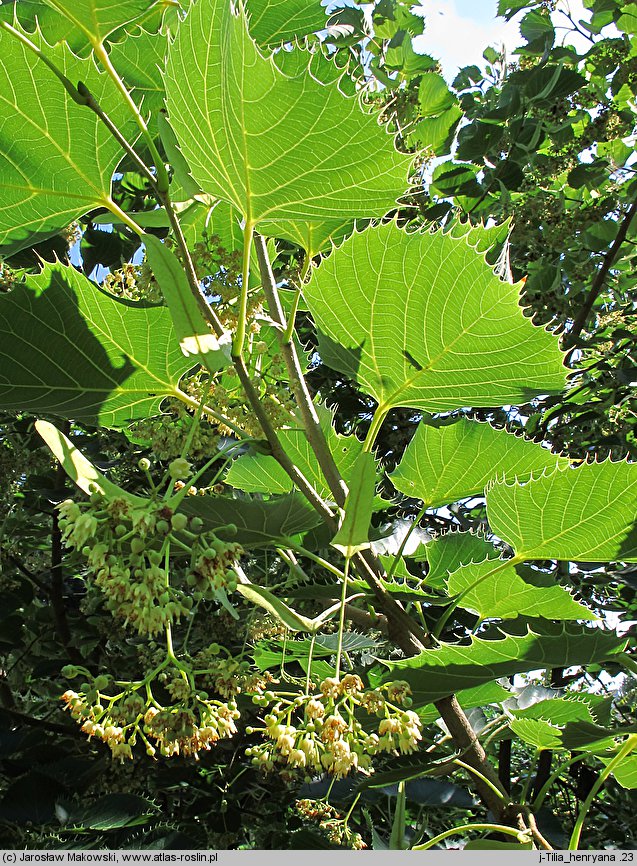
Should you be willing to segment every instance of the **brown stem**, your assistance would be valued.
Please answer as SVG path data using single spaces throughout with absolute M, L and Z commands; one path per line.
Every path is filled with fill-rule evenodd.
M 126 153 L 134 162 L 139 170 L 149 182 L 149 184 L 156 196 L 159 196 L 159 190 L 157 184 L 156 179 L 151 170 L 144 162 L 99 104 L 85 84 L 79 81 L 77 89 L 82 98 L 82 104 L 94 112 L 97 116 L 105 125 L 111 134 Z
M 302 417 L 306 437 L 314 453 L 336 503 L 339 507 L 343 507 L 347 494 L 347 488 L 337 467 L 328 445 L 315 407 L 307 386 L 304 374 L 293 339 L 285 340 L 286 321 L 268 256 L 265 239 L 262 235 L 255 234 L 254 241 L 261 276 L 262 286 L 268 305 L 270 316 L 280 328 L 277 332 L 280 347 L 288 372 L 291 387 Z
M 347 489 L 329 447 L 311 396 L 308 390 L 304 374 L 293 339 L 285 340 L 286 322 L 268 255 L 265 238 L 256 233 L 254 239 L 263 289 L 271 317 L 277 325 L 279 343 L 287 368 L 292 389 L 303 420 L 305 434 L 337 505 L 343 507 L 347 494 Z M 389 636 L 411 655 L 421 651 L 428 641 L 427 636 L 417 624 L 404 610 L 400 604 L 387 593 L 382 584 L 382 579 L 385 575 L 384 570 L 374 555 L 369 550 L 356 555 L 354 563 L 358 572 L 370 586 L 377 602 L 381 604 L 387 618 Z
M 337 521 L 329 508 L 317 492 L 292 461 L 281 444 L 276 432 L 264 408 L 253 384 L 243 358 L 235 356 L 233 360 L 234 366 L 251 408 L 257 418 L 269 445 L 272 455 L 287 473 L 290 478 L 334 532 L 337 528 Z
M 604 257 L 601 267 L 597 272 L 588 295 L 584 303 L 575 318 L 572 326 L 564 340 L 565 346 L 572 349 L 578 337 L 585 326 L 594 304 L 602 289 L 608 274 L 620 250 L 621 246 L 625 242 L 630 225 L 637 211 L 637 197 L 630 207 L 624 214 L 622 221 L 614 242 Z
M 447 727 L 458 749 L 464 753 L 464 760 L 487 779 L 492 784 L 493 788 L 478 777 L 473 777 L 471 781 L 473 786 L 484 803 L 498 819 L 504 820 L 511 800 L 501 784 L 497 774 L 469 722 L 456 697 L 453 695 L 436 701 L 435 705 Z
M 528 807 L 523 807 L 522 812 L 530 830 L 534 841 L 539 847 L 545 850 L 554 850 L 550 843 L 546 839 L 540 831 L 537 825 L 535 817 Z

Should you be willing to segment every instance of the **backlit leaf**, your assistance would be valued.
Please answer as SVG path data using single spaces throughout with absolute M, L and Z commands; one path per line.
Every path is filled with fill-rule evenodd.
M 303 293 L 320 331 L 319 352 L 327 365 L 353 378 L 379 402 L 381 411 L 400 406 L 437 413 L 465 406 L 495 406 L 523 403 L 538 393 L 551 393 L 563 389 L 565 373 L 556 339 L 524 317 L 519 304 L 519 288 L 501 281 L 466 239 L 438 233 L 407 234 L 391 222 L 352 236 L 315 270 Z
M 121 428 L 135 419 L 159 414 L 162 400 L 167 397 L 179 397 L 178 380 L 193 364 L 181 354 L 167 308 L 117 299 L 100 289 L 75 269 L 58 264 L 46 264 L 39 275 L 31 276 L 9 293 L 0 296 L 0 408 L 12 411 L 28 411 L 38 414 L 47 413 L 96 425 Z
M 110 46 L 110 59 L 116 69 L 125 82 L 137 104 L 141 106 L 143 112 L 158 111 L 164 104 L 164 87 L 161 72 L 167 47 L 167 36 L 162 33 L 149 33 L 141 28 L 135 28 L 132 32 L 127 34 L 125 39 Z
M 248 13 L 250 33 L 255 41 L 261 45 L 274 45 L 300 38 L 323 29 L 327 24 L 326 10 L 319 0 L 247 0 L 246 6 Z
M 206 193 L 232 203 L 253 225 L 265 220 L 336 220 L 385 214 L 405 190 L 410 157 L 399 154 L 375 115 L 364 112 L 357 97 L 345 97 L 336 82 L 324 84 L 306 72 L 312 55 L 296 75 L 289 75 L 278 69 L 272 58 L 264 58 L 248 34 L 244 13 L 231 11 L 229 0 L 194 3 L 169 52 L 165 79 L 169 117 L 193 176 Z M 326 68 L 333 77 L 331 62 L 316 57 L 313 63 Z
M 354 553 L 369 547 L 369 531 L 375 490 L 376 468 L 374 457 L 370 452 L 361 452 L 358 456 L 352 470 L 350 489 L 347 496 L 344 508 L 345 513 L 341 526 L 331 543 L 347 557 L 351 557 Z
M 533 583 L 526 580 L 505 560 L 485 560 L 484 562 L 463 566 L 447 578 L 447 590 L 450 596 L 460 596 L 459 606 L 478 614 L 481 619 L 490 618 L 512 619 L 521 616 L 560 620 L 596 620 L 596 615 L 575 601 L 566 589 L 556 584 L 552 576 L 533 572 Z
M 532 670 L 575 665 L 584 665 L 608 659 L 622 650 L 625 640 L 614 634 L 573 624 L 558 624 L 542 623 L 541 630 L 539 625 L 521 634 L 509 629 L 495 631 L 496 639 L 473 637 L 468 645 L 443 644 L 439 649 L 427 649 L 417 656 L 389 664 L 390 671 L 383 678 L 386 682 L 396 678 L 408 681 L 414 693 L 414 702 L 428 703 L 460 690 Z
M 155 4 L 155 0 L 71 0 L 46 0 L 47 4 L 54 8 L 79 30 L 85 33 L 93 40 L 102 41 L 120 27 L 135 20 Z
M 210 372 L 216 372 L 231 364 L 230 351 L 231 336 L 229 333 L 218 338 L 212 332 L 196 299 L 192 293 L 184 270 L 174 253 L 156 237 L 150 234 L 144 234 L 147 259 L 163 295 L 171 315 L 176 336 L 183 354 L 187 357 L 194 356 Z M 207 304 L 201 295 L 201 305 Z
M 421 551 L 416 552 L 415 560 L 428 562 L 429 567 L 426 578 L 426 586 L 434 588 L 444 588 L 449 574 L 457 571 L 460 567 L 474 562 L 481 563 L 487 558 L 497 560 L 500 554 L 483 536 L 468 532 L 454 532 L 448 533 L 425 544 Z
M 10 33 L 0 28 L 0 115 L 2 119 L 2 134 L 0 138 L 0 246 L 11 244 L 11 253 L 50 236 L 93 208 L 107 205 L 110 199 L 111 177 L 122 155 L 121 149 L 109 131 L 94 113 L 73 101 L 56 76 L 32 51 Z M 120 129 L 127 132 L 130 122 L 126 108 L 107 74 L 98 72 L 92 58 L 79 59 L 63 43 L 51 49 L 36 32 L 30 37 L 73 84 L 82 81 Z
M 407 496 L 420 498 L 424 504 L 431 508 L 483 493 L 488 481 L 497 477 L 515 477 L 520 481 L 528 479 L 532 473 L 561 464 L 568 465 L 568 460 L 557 456 L 539 445 L 504 431 L 494 429 L 487 423 L 477 423 L 463 418 L 453 424 L 436 428 L 421 422 L 396 470 L 390 476 L 395 487 Z
M 487 492 L 487 510 L 489 522 L 494 532 L 527 559 L 583 560 L 592 562 L 637 561 L 637 465 L 624 462 L 614 463 L 609 460 L 603 463 L 585 464 L 573 469 L 559 469 L 523 484 L 500 481 L 493 483 Z
M 69 478 L 86 494 L 97 492 L 111 498 L 121 498 L 146 503 L 144 499 L 128 493 L 105 477 L 73 444 L 69 439 L 52 424 L 39 419 L 35 424 L 36 429 L 64 470 Z
M 615 769 L 613 774 L 618 783 L 625 789 L 633 789 L 637 788 L 637 755 L 632 754 L 626 757 Z M 605 763 L 610 762 L 606 759 Z
M 266 500 L 234 499 L 222 496 L 188 496 L 183 500 L 182 511 L 191 516 L 198 516 L 204 521 L 204 531 L 214 530 L 218 537 L 224 540 L 237 541 L 246 547 L 269 546 L 275 539 L 283 540 L 316 527 L 321 521 L 320 517 L 298 493 Z
M 287 493 L 293 490 L 293 482 L 273 457 L 256 453 L 241 456 L 234 461 L 225 479 L 227 483 L 236 488 L 247 492 L 266 493 Z M 332 495 L 320 469 L 318 462 L 303 431 L 296 429 L 281 429 L 279 433 L 279 437 L 288 455 L 307 480 L 312 484 L 322 498 L 332 499 Z M 354 463 L 364 444 L 355 436 L 346 437 L 337 434 L 332 425 L 330 415 L 322 424 L 330 450 L 343 477 L 348 483 Z

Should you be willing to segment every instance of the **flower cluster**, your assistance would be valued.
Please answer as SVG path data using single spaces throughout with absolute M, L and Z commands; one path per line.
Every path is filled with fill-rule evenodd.
M 248 661 L 219 655 L 222 648 L 217 644 L 211 644 L 194 657 L 193 662 L 197 669 L 206 669 L 199 672 L 204 688 L 208 688 L 225 698 L 235 697 L 239 694 L 262 695 L 276 682 L 269 671 L 253 671 Z
M 417 749 L 421 736 L 421 723 L 418 715 L 404 707 L 411 702 L 409 686 L 403 682 L 390 683 L 367 691 L 358 675 L 348 674 L 341 679 L 327 678 L 320 684 L 320 694 L 299 696 L 290 702 L 279 700 L 265 717 L 263 729 L 248 729 L 262 732 L 266 741 L 247 750 L 253 765 L 268 771 L 281 764 L 290 769 L 300 769 L 306 774 L 327 772 L 339 778 L 357 770 L 368 774 L 372 772 L 372 757 L 380 753 L 409 753 Z M 367 732 L 359 718 L 364 712 L 379 719 L 376 731 Z M 253 699 L 262 705 L 263 698 L 259 696 Z
M 89 738 L 96 737 L 108 745 L 114 758 L 122 761 L 133 758 L 133 749 L 139 738 L 145 745 L 147 754 L 154 756 L 158 752 L 163 756 L 183 755 L 197 758 L 200 751 L 210 749 L 219 739 L 231 737 L 237 731 L 235 723 L 240 714 L 234 701 L 223 702 L 209 699 L 206 694 L 194 691 L 187 682 L 187 678 L 178 673 L 172 683 L 183 682 L 183 690 L 172 689 L 173 704 L 163 707 L 150 696 L 145 701 L 138 691 L 147 682 L 129 683 L 118 695 L 110 696 L 100 691 L 98 686 L 106 687 L 99 680 L 111 681 L 109 677 L 97 677 L 93 684 L 83 683 L 79 692 L 68 690 L 61 697 L 72 716 L 80 723 L 81 729 Z
M 232 737 L 237 731 L 235 721 L 241 716 L 235 703 L 231 701 L 224 703 L 196 697 L 194 706 L 177 705 L 161 709 L 150 707 L 144 718 L 144 732 L 155 741 L 162 756 L 169 757 L 174 755 L 191 756 L 197 758 L 200 751 L 210 749 L 219 739 Z
M 148 448 L 161 460 L 170 460 L 182 454 L 185 443 L 190 436 L 188 454 L 194 460 L 207 458 L 217 450 L 221 432 L 203 415 L 193 429 L 193 410 L 174 397 L 164 402 L 161 415 L 136 421 L 127 431 L 131 440 Z M 182 389 L 196 399 L 200 399 L 201 394 L 208 390 L 208 382 L 201 371 L 182 380 Z
M 367 847 L 360 834 L 352 831 L 337 810 L 326 802 L 308 799 L 301 799 L 296 802 L 295 807 L 298 814 L 307 821 L 318 825 L 326 834 L 331 843 L 340 846 L 344 845 L 354 850 L 361 850 Z
M 236 588 L 237 577 L 231 567 L 243 551 L 239 544 L 220 541 L 213 532 L 204 533 L 202 520 L 176 511 L 164 500 L 104 496 L 95 492 L 86 504 L 67 500 L 60 505 L 60 524 L 66 544 L 82 551 L 98 586 L 104 594 L 106 607 L 118 618 L 135 627 L 140 634 L 154 635 L 189 614 L 195 601 L 214 596 L 221 587 L 231 591 Z M 174 475 L 184 468 L 177 458 L 169 467 Z M 179 575 L 182 586 L 172 586 L 170 576 Z M 183 539 L 190 543 L 190 553 L 184 550 Z

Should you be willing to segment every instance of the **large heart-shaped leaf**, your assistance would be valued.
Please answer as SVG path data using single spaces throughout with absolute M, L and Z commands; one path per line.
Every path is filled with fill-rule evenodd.
M 495 406 L 524 403 L 537 394 L 558 392 L 564 387 L 565 371 L 556 339 L 525 317 L 519 305 L 519 287 L 501 281 L 465 238 L 455 238 L 441 232 L 408 234 L 391 222 L 354 235 L 315 270 L 303 293 L 321 333 L 319 351 L 326 364 L 354 378 L 379 402 L 381 412 L 400 405 L 437 413 L 465 406 Z
M 352 217 L 381 216 L 394 206 L 396 198 L 405 191 L 410 157 L 399 154 L 376 116 L 362 110 L 358 97 L 345 97 L 336 82 L 324 84 L 306 71 L 312 58 L 310 52 L 296 75 L 279 70 L 272 59 L 263 57 L 249 34 L 243 10 L 233 11 L 229 0 L 195 2 L 169 50 L 165 79 L 170 120 L 193 176 L 205 192 L 235 205 L 251 225 L 264 220 L 345 220 Z M 332 67 L 326 59 L 314 58 L 315 65 Z
M 80 0 L 80 4 L 63 0 L 37 0 L 5 0 L 0 7 L 0 19 L 12 23 L 16 18 L 24 28 L 31 33 L 39 29 L 50 46 L 65 41 L 76 53 L 85 53 L 92 39 L 103 39 L 119 30 L 118 37 L 122 35 L 126 26 L 156 4 L 155 0 L 124 0 L 120 3 L 113 0 Z
M 568 459 L 556 456 L 542 446 L 501 430 L 494 429 L 487 423 L 476 423 L 463 418 L 453 424 L 437 428 L 421 423 L 396 470 L 390 476 L 395 487 L 408 496 L 420 498 L 426 506 L 432 508 L 467 497 L 481 494 L 489 481 L 498 477 L 516 478 L 520 481 L 527 479 L 535 472 L 561 464 L 568 465 Z
M 39 275 L 30 277 L 8 294 L 0 295 L 0 408 L 12 411 L 47 413 L 96 425 L 122 428 L 132 420 L 159 414 L 161 401 L 168 396 L 179 397 L 178 380 L 193 364 L 181 354 L 167 309 L 138 302 L 122 301 L 104 292 L 75 269 L 58 264 L 45 266 Z
M 637 561 L 637 465 L 624 462 L 614 463 L 609 460 L 603 463 L 585 464 L 573 469 L 559 469 L 523 484 L 500 481 L 493 483 L 487 492 L 487 510 L 489 522 L 494 532 L 513 547 L 517 555 L 527 559 L 581 560 L 598 562 L 621 561 Z
M 459 596 L 458 606 L 476 613 L 483 619 L 492 618 L 513 619 L 519 616 L 536 617 L 558 620 L 596 620 L 596 615 L 574 600 L 568 590 L 557 584 L 551 576 L 528 570 L 524 572 L 524 577 L 518 573 L 514 565 L 504 560 L 487 560 L 464 566 L 448 576 L 447 589 L 450 596 Z
M 414 699 L 424 703 L 434 701 L 463 689 L 537 669 L 589 664 L 605 660 L 622 651 L 625 640 L 611 633 L 572 624 L 556 625 L 544 623 L 525 633 L 495 631 L 496 639 L 472 638 L 470 645 L 444 645 L 438 649 L 427 649 L 417 656 L 389 664 L 390 672 L 384 676 L 384 680 L 399 679 L 408 681 L 414 693 Z
M 15 36 L 0 28 L 0 115 L 2 119 L 0 139 L 0 244 L 3 254 L 7 255 L 46 238 L 97 206 L 108 206 L 112 175 L 122 155 L 121 148 L 104 125 L 93 112 L 73 102 L 57 77 L 34 53 Z M 63 43 L 51 49 L 38 33 L 28 35 L 73 84 L 82 81 L 120 129 L 126 133 L 130 121 L 126 108 L 107 74 L 99 74 L 92 58 L 79 59 Z

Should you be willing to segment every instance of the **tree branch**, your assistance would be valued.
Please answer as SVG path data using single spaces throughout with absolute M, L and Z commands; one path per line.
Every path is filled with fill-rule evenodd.
M 286 322 L 268 255 L 265 239 L 262 235 L 255 234 L 254 239 L 263 289 L 271 317 L 279 327 L 277 334 L 280 347 L 288 372 L 291 387 L 301 414 L 306 436 L 336 503 L 339 507 L 343 507 L 347 494 L 347 488 L 337 467 L 326 440 L 314 403 L 308 390 L 304 374 L 293 339 L 286 339 Z
M 571 328 L 564 338 L 564 346 L 572 350 L 587 321 L 596 300 L 603 288 L 606 279 L 623 243 L 625 242 L 630 225 L 637 211 L 637 197 L 628 210 L 624 214 L 621 224 L 614 242 L 604 257 L 601 267 L 597 272 L 588 295 L 574 320 Z

